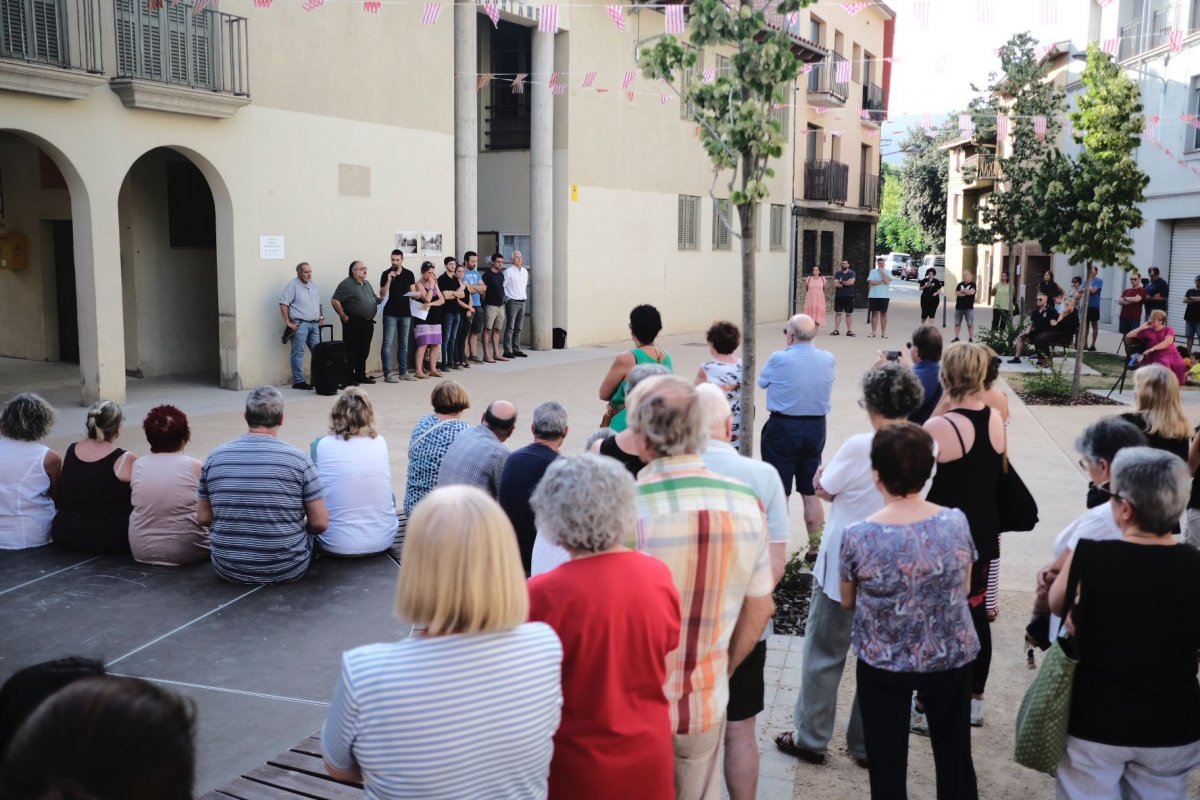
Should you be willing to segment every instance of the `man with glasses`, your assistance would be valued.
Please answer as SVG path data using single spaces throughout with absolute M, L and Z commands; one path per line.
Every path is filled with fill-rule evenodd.
M 789 320 L 783 332 L 788 348 L 772 353 L 758 377 L 758 385 L 767 391 L 767 406 L 770 416 L 763 429 L 760 446 L 763 460 L 776 468 L 784 485 L 785 493 L 790 497 L 793 485 L 803 498 L 805 523 L 808 534 L 809 556 L 815 562 L 824 520 L 823 506 L 814 489 L 813 478 L 820 464 L 826 437 L 826 418 L 831 409 L 831 396 L 835 371 L 834 355 L 817 348 L 812 344 L 819 328 L 809 315 L 799 314 Z

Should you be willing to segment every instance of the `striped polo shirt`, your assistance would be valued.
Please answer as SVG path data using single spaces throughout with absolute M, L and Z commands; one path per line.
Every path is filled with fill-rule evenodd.
M 525 623 L 512 630 L 493 633 L 411 637 L 398 642 L 368 645 L 343 653 L 341 676 L 335 690 L 322 735 L 325 759 L 338 770 L 361 766 L 367 799 L 408 798 L 459 800 L 466 798 L 546 798 L 554 734 L 560 724 L 562 647 L 556 633 L 545 623 Z
M 728 646 L 745 598 L 770 595 L 774 587 L 768 552 L 768 532 L 764 510 L 751 487 L 706 469 L 702 456 L 688 455 L 656 459 L 642 469 L 638 477 L 636 549 L 657 557 L 669 567 L 679 593 L 682 616 L 680 646 L 668 658 L 665 692 L 670 703 L 673 732 L 682 735 L 700 734 L 720 724 L 728 704 Z
M 306 518 L 305 503 L 323 498 L 323 487 L 314 465 L 302 451 L 269 435 L 247 434 L 213 450 L 203 465 L 198 486 L 198 498 L 211 502 L 214 520 L 210 529 L 211 557 L 215 571 L 226 580 L 245 583 L 269 583 L 290 581 L 302 577 L 308 569 L 312 555 L 312 541 L 305 528 Z

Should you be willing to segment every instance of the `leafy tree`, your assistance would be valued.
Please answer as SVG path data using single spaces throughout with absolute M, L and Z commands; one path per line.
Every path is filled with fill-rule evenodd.
M 881 200 L 880 218 L 877 224 L 876 252 L 902 252 L 915 255 L 924 252 L 924 247 L 921 229 L 901 214 L 902 181 L 900 167 L 883 162 L 883 190 Z
M 728 175 L 729 202 L 738 210 L 738 228 L 722 217 L 722 222 L 740 239 L 742 268 L 742 357 L 743 373 L 741 400 L 743 430 L 754 430 L 756 357 L 755 346 L 755 250 L 756 210 L 769 193 L 765 180 L 775 174 L 768 164 L 783 155 L 785 141 L 779 123 L 774 119 L 773 104 L 792 104 L 791 89 L 802 64 L 793 51 L 793 41 L 782 23 L 787 16 L 815 0 L 779 0 L 767 3 L 742 0 L 729 6 L 724 0 L 691 0 L 686 38 L 690 48 L 671 35 L 660 38 L 652 49 L 644 51 L 639 62 L 645 77 L 666 80 L 679 93 L 681 100 L 693 106 L 700 129 L 699 138 L 714 167 L 714 185 L 723 173 Z M 682 73 L 695 66 L 699 49 L 719 47 L 732 49 L 731 69 L 723 71 L 712 84 L 682 80 Z M 753 454 L 753 436 L 741 436 L 740 447 L 742 454 Z M 766 8 L 777 15 L 768 26 Z
M 989 75 L 989 84 L 972 103 L 971 112 L 978 121 L 977 140 L 995 142 L 996 119 L 1000 115 L 1009 115 L 1011 152 L 999 158 L 1000 184 L 980 208 L 979 220 L 963 220 L 963 241 L 974 244 L 1005 244 L 1012 245 L 1037 238 L 1041 226 L 1042 202 L 1037 179 L 1048 159 L 1057 153 L 1055 142 L 1061 127 L 1058 118 L 1066 108 L 1064 91 L 1047 78 L 1051 67 L 1040 60 L 1035 52 L 1037 40 L 1027 33 L 1017 33 L 1000 50 L 1001 72 Z M 1046 119 L 1046 130 L 1039 137 L 1033 119 L 1040 116 Z M 1023 262 L 1022 284 L 1027 282 L 1029 273 Z
M 910 128 L 900 146 L 907 154 L 901 169 L 901 194 L 900 215 L 913 223 L 920 233 L 923 251 L 927 253 L 945 253 L 948 168 L 948 157 L 939 147 L 957 136 L 956 129 L 942 128 L 931 138 L 923 128 Z

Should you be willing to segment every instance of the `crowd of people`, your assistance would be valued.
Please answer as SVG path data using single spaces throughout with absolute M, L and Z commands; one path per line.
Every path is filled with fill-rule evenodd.
M 1007 468 L 1009 407 L 996 382 L 1001 359 L 982 343 L 943 340 L 936 326 L 919 325 L 898 358 L 881 357 L 860 379 L 863 430 L 824 459 L 837 356 L 816 344 L 821 324 L 808 314 L 792 316 L 757 378 L 769 413 L 760 438 L 761 461 L 739 455 L 741 369 L 738 326 L 721 320 L 706 333 L 711 356 L 690 379 L 674 375 L 670 354 L 656 343 L 663 322 L 655 307 L 640 304 L 629 315 L 631 349 L 615 358 L 597 390 L 606 416 L 575 455 L 564 453 L 568 412 L 552 400 L 531 410 L 531 445 L 509 450 L 520 412 L 509 400 L 493 399 L 471 425 L 467 387 L 451 379 L 438 380 L 410 436 L 402 497 L 366 390 L 350 386 L 333 401 L 328 429 L 305 452 L 279 440 L 285 401 L 276 387 L 255 388 L 245 399 L 246 433 L 197 460 L 186 455 L 189 421 L 180 408 L 156 406 L 142 422 L 152 453 L 138 457 L 117 446 L 125 417 L 118 404 L 101 401 L 87 411 L 85 437 L 60 456 L 44 445 L 55 411 L 35 393 L 17 395 L 0 411 L 0 549 L 58 546 L 91 553 L 128 552 L 145 564 L 180 565 L 207 559 L 220 578 L 244 584 L 301 580 L 315 557 L 356 557 L 393 549 L 401 520 L 406 526 L 394 610 L 410 636 L 344 652 L 322 736 L 326 769 L 336 779 L 363 782 L 369 797 L 634 797 L 740 800 L 756 796 L 759 765 L 755 717 L 764 709 L 767 634 L 793 540 L 787 504 L 798 493 L 814 578 L 793 725 L 773 736 L 777 748 L 809 764 L 827 763 L 840 684 L 851 647 L 858 660 L 846 742 L 852 760 L 867 771 L 873 798 L 905 798 L 909 733 L 931 738 L 939 799 L 979 797 L 969 731 L 984 724 L 1002 527 L 997 485 Z M 1188 772 L 1200 763 L 1200 555 L 1192 545 L 1200 541 L 1200 442 L 1179 405 L 1180 380 L 1162 364 L 1137 369 L 1134 410 L 1093 423 L 1076 443 L 1089 483 L 1088 512 L 1062 532 L 1038 581 L 1039 646 L 1069 630 L 1082 656 L 1070 704 L 1070 739 L 1057 777 L 1059 797 L 1185 797 Z M 101 665 L 72 659 L 19 671 L 0 692 L 0 797 L 41 798 L 72 784 L 99 798 L 188 798 L 194 767 L 194 712 L 185 700 L 140 680 L 106 676 Z M 886 306 L 875 305 L 873 330 L 886 337 Z M 974 334 L 972 314 L 955 315 Z M 423 305 L 435 294 L 413 288 Z

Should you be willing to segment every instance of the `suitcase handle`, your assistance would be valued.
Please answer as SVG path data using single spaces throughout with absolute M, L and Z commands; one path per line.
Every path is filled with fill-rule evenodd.
M 330 333 L 330 341 L 333 341 L 333 330 L 334 326 L 331 324 L 327 324 L 325 325 L 319 325 L 319 338 L 324 330 L 328 329 Z M 322 337 L 320 341 L 324 341 Z

